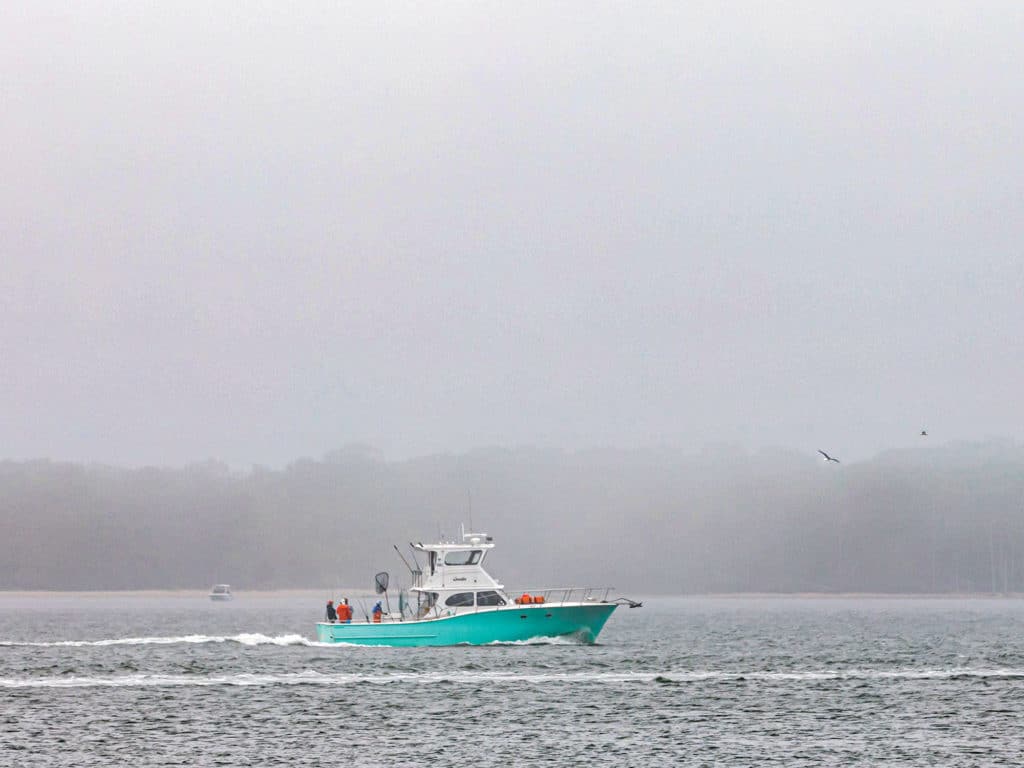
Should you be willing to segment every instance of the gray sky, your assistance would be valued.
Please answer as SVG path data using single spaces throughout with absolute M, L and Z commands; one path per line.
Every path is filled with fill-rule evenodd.
M 527 442 L 570 449 L 598 445 L 781 445 L 857 458 L 913 442 L 924 425 L 936 441 L 1020 435 L 1024 428 L 1024 114 L 1024 5 L 1017 3 L 645 3 L 440 3 L 409 4 L 37 2 L 6 3 L 0 33 L 0 456 L 172 464 L 210 457 L 275 465 L 361 440 L 394 457 Z

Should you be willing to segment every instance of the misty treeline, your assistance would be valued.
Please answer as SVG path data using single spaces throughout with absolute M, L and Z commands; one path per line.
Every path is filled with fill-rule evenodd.
M 0 589 L 103 589 L 202 588 L 229 581 L 237 590 L 294 587 L 371 587 L 373 572 L 388 569 L 396 582 L 408 583 L 408 574 L 391 545 L 416 541 L 456 535 L 461 522 L 492 534 L 498 546 L 487 567 L 511 589 L 572 585 L 609 585 L 637 593 L 758 592 L 1024 592 L 1024 447 L 1006 440 L 888 452 L 866 462 L 827 465 L 809 453 L 775 450 L 747 453 L 724 445 L 691 455 L 663 449 L 566 453 L 536 449 L 493 449 L 395 462 L 381 460 L 369 449 L 355 446 L 278 470 L 257 467 L 240 473 L 214 461 L 180 468 L 125 468 L 40 461 L 0 462 Z

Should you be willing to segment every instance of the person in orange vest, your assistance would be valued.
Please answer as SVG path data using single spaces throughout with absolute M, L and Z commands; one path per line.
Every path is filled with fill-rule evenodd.
M 344 598 L 337 607 L 338 620 L 343 623 L 351 623 L 352 613 L 352 609 L 348 602 L 348 598 Z

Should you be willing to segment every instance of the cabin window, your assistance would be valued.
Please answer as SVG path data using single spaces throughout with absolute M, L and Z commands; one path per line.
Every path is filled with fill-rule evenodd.
M 456 566 L 463 565 L 474 565 L 480 562 L 482 550 L 458 550 L 447 553 L 444 561 L 446 565 Z
M 466 592 L 464 593 L 456 593 L 447 598 L 445 605 L 451 607 L 465 607 L 474 605 L 474 594 L 471 592 Z
M 506 602 L 497 591 L 482 591 L 477 593 L 476 597 L 478 606 L 501 606 L 506 604 Z

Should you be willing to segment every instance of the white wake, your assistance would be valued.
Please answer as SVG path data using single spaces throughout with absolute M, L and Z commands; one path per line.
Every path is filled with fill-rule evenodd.
M 136 674 L 100 677 L 72 676 L 24 678 L 0 678 L 0 688 L 153 687 L 269 686 L 288 685 L 349 686 L 360 683 L 378 685 L 400 684 L 435 685 L 441 683 L 460 684 L 514 685 L 587 684 L 614 685 L 758 680 L 808 682 L 828 680 L 944 680 L 964 678 L 987 678 L 1024 679 L 1024 669 L 1006 669 L 949 668 L 941 669 L 778 671 L 725 672 L 721 671 L 681 671 L 660 673 L 600 672 L 526 673 L 458 671 L 447 674 L 440 672 L 399 672 L 384 674 L 322 674 L 310 669 L 297 673 L 204 675 Z
M 330 645 L 313 641 L 299 634 L 291 634 L 276 636 L 269 636 L 257 633 L 244 633 L 230 636 L 192 635 L 165 637 L 138 637 L 90 640 L 69 640 L 45 642 L 32 642 L 0 641 L 0 646 L 15 647 L 19 646 L 34 647 L 94 647 L 128 645 L 164 645 L 181 644 L 236 643 L 248 646 L 268 645 L 287 646 L 303 645 L 320 647 Z

